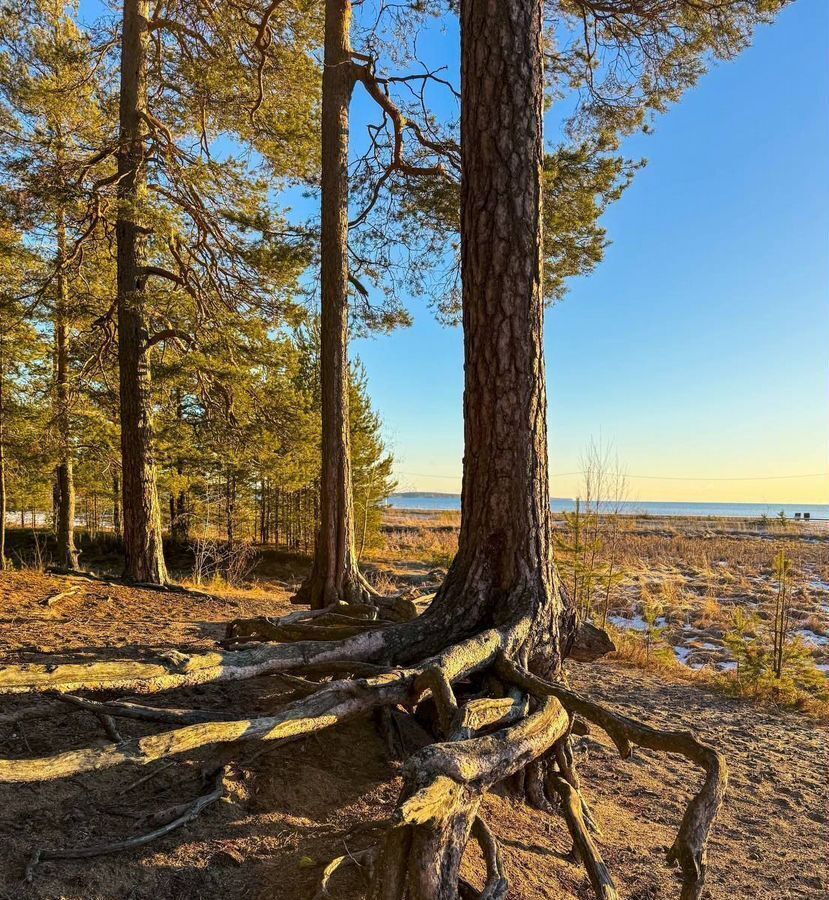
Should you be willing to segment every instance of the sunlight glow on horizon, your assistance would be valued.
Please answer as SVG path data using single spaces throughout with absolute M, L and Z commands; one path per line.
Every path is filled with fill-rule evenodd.
M 788 476 L 734 477 L 647 476 L 625 473 L 627 484 L 626 499 L 635 502 L 657 502 L 744 503 L 796 505 L 814 505 L 829 504 L 829 470 L 825 473 Z M 399 492 L 436 493 L 458 495 L 461 490 L 461 475 L 434 474 L 411 472 L 402 468 L 395 472 Z M 583 475 L 579 472 L 552 474 L 550 480 L 550 494 L 552 498 L 571 499 L 584 495 Z

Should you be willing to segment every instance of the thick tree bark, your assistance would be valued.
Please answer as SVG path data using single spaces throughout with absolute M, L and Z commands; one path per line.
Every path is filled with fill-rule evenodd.
M 57 215 L 57 271 L 56 282 L 57 292 L 54 327 L 55 337 L 55 418 L 58 440 L 58 464 L 56 468 L 57 498 L 56 527 L 58 566 L 75 570 L 78 566 L 78 552 L 75 545 L 74 532 L 75 510 L 75 493 L 73 471 L 73 458 L 71 442 L 70 401 L 68 377 L 69 373 L 70 333 L 68 310 L 68 300 L 65 268 L 66 250 L 66 230 L 63 209 L 59 208 Z
M 309 602 L 314 610 L 338 601 L 359 602 L 366 598 L 366 587 L 359 574 L 355 553 L 349 429 L 348 296 L 349 106 L 354 84 L 350 39 L 351 0 L 325 0 L 325 40 L 322 96 L 321 245 L 321 416 L 322 420 L 321 519 L 311 574 L 297 598 Z
M 533 669 L 548 677 L 558 677 L 563 652 L 572 637 L 574 622 L 553 565 L 549 500 L 543 326 L 541 203 L 543 77 L 541 39 L 541 0 L 466 0 L 461 5 L 462 63 L 461 141 L 462 153 L 461 225 L 465 380 L 464 403 L 465 446 L 459 550 L 430 613 L 470 628 L 529 616 L 534 626 L 524 651 Z
M 167 576 L 163 554 L 161 516 L 157 493 L 152 431 L 150 370 L 145 307 L 145 280 L 143 265 L 145 233 L 138 221 L 146 180 L 145 151 L 142 134 L 147 88 L 148 0 L 125 0 L 123 8 L 120 107 L 120 143 L 118 155 L 119 199 L 117 226 L 117 275 L 124 546 L 125 550 L 125 578 L 138 582 L 165 583 Z

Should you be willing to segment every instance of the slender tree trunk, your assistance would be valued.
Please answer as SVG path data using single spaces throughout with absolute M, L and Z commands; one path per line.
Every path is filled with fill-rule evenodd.
M 358 571 L 355 552 L 350 459 L 348 333 L 348 198 L 349 107 L 354 84 L 350 43 L 351 0 L 325 0 L 325 42 L 322 96 L 321 245 L 321 415 L 322 419 L 321 520 L 311 575 L 297 598 L 308 601 L 314 609 L 339 601 L 365 600 L 366 592 Z
M 121 490 L 119 478 L 117 474 L 113 474 L 112 478 L 113 516 L 113 527 L 115 535 L 120 538 L 122 534 L 121 509 Z
M 54 326 L 55 338 L 55 419 L 58 437 L 58 464 L 56 470 L 57 491 L 56 528 L 58 565 L 70 569 L 78 568 L 78 552 L 75 545 L 74 531 L 75 513 L 75 495 L 71 438 L 69 375 L 70 332 L 65 264 L 66 256 L 66 230 L 63 209 L 59 207 L 57 215 L 57 295 Z
M 185 544 L 189 539 L 190 513 L 187 491 L 183 488 L 179 490 L 176 499 L 176 539 Z M 176 470 L 181 477 L 183 474 L 183 470 L 180 463 Z
M 226 474 L 225 488 L 226 537 L 228 545 L 233 545 L 235 539 L 234 528 L 236 497 L 236 489 L 235 476 L 228 471 Z
M 146 181 L 145 150 L 142 138 L 147 89 L 148 0 L 125 0 L 123 8 L 120 107 L 120 144 L 118 156 L 119 200 L 117 227 L 117 274 L 124 544 L 125 548 L 125 579 L 142 582 L 165 583 L 167 576 L 163 553 L 161 515 L 157 492 L 152 430 L 150 369 L 145 308 L 145 275 L 143 271 L 145 232 L 139 225 L 137 204 L 142 203 Z
M 259 518 L 259 531 L 260 543 L 264 545 L 268 542 L 267 525 L 267 494 L 266 481 L 263 477 L 260 481 L 260 495 Z
M 5 371 L 4 336 L 0 333 L 0 570 L 4 569 L 6 565 L 5 547 L 6 527 L 6 509 L 7 501 L 6 494 L 5 461 Z
M 281 543 L 281 533 L 280 529 L 284 527 L 282 521 L 282 488 L 276 488 L 273 501 L 273 521 L 274 541 L 276 546 L 279 547 Z
M 189 539 L 189 529 L 190 525 L 187 492 L 182 486 L 184 471 L 184 462 L 182 458 L 178 457 L 175 464 L 176 473 L 178 477 L 178 483 L 177 490 L 173 491 L 170 498 L 171 535 L 174 541 L 183 544 L 187 543 Z M 178 422 L 183 426 L 183 404 L 181 388 L 176 388 L 174 393 L 176 405 L 176 414 Z

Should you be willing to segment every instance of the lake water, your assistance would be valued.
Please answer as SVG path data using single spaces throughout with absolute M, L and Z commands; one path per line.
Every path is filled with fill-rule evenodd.
M 749 518 L 774 517 L 783 509 L 787 518 L 793 519 L 796 513 L 809 513 L 811 518 L 829 520 L 829 504 L 774 504 L 752 503 L 693 503 L 658 501 L 629 501 L 621 505 L 622 511 L 628 514 L 645 514 L 657 516 Z M 387 506 L 398 509 L 430 510 L 439 511 L 460 510 L 460 494 L 403 493 L 390 495 Z M 553 498 L 550 503 L 554 512 L 573 511 L 576 503 L 571 499 Z

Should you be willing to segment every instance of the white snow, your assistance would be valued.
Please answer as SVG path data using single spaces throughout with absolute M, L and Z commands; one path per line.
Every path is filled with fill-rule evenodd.
M 642 632 L 646 632 L 649 627 L 641 615 L 637 614 L 630 618 L 616 615 L 608 617 L 608 621 L 617 628 Z M 665 617 L 659 617 L 656 621 L 656 627 L 661 629 L 666 623 Z
M 803 639 L 805 643 L 815 646 L 825 646 L 829 645 L 829 637 L 819 634 L 809 629 L 796 629 L 795 634 Z

